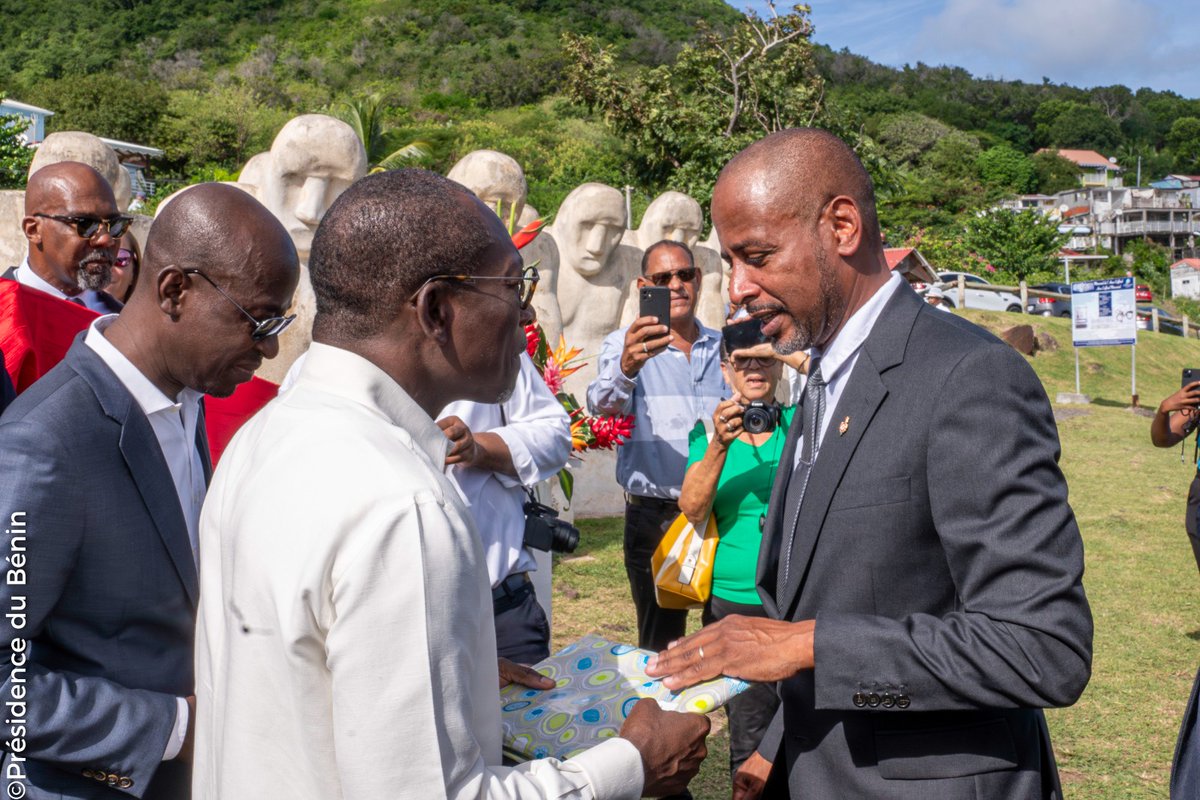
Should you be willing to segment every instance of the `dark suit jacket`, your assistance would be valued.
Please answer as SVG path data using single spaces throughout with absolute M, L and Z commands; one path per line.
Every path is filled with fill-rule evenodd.
M 1045 392 L 1029 365 L 1009 346 L 961 318 L 930 309 L 905 285 L 900 286 L 866 340 L 836 408 L 827 412 L 827 429 L 804 496 L 785 586 L 776 560 L 793 510 L 782 508 L 791 471 L 779 470 L 759 564 L 759 590 L 772 617 L 793 620 L 815 619 L 815 667 L 781 683 L 782 706 L 760 750 L 786 767 L 793 798 L 1042 798 L 1061 793 L 1041 707 L 1070 705 L 1079 697 L 1090 676 L 1092 622 L 1082 586 L 1083 548 L 1059 468 L 1057 431 Z M 780 463 L 792 465 L 803 413 L 798 410 Z
M 0 662 L 4 699 L 24 685 L 27 709 L 23 768 L 28 777 L 28 798 L 114 798 L 124 796 L 177 800 L 189 796 L 189 776 L 181 761 L 161 762 L 176 716 L 176 698 L 193 693 L 193 636 L 198 583 L 184 517 L 165 459 L 144 413 L 106 364 L 82 342 L 82 333 L 63 361 L 16 399 L 0 420 L 0 514 L 7 525 L 0 543 L 6 556 L 24 547 L 24 583 L 0 585 L 0 607 L 22 609 L 23 628 L 8 620 L 3 642 L 18 636 L 28 641 L 28 663 L 19 671 L 6 656 Z M 196 441 L 208 474 L 210 470 L 202 423 Z M 6 768 L 16 765 L 11 751 L 5 758 Z

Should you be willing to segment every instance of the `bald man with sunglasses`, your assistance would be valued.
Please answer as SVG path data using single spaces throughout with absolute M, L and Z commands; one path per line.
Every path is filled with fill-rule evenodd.
M 30 177 L 25 196 L 25 213 L 21 228 L 29 243 L 29 253 L 24 263 L 5 272 L 2 277 L 103 314 L 120 312 L 123 304 L 105 291 L 112 279 L 112 268 L 118 252 L 120 239 L 133 219 L 120 214 L 111 187 L 102 175 L 90 166 L 79 162 L 63 161 L 41 168 Z
M 684 633 L 687 612 L 660 609 L 656 602 L 649 558 L 669 525 L 679 513 L 677 502 L 686 469 L 689 433 L 697 420 L 710 416 L 728 390 L 720 369 L 720 334 L 700 323 L 695 314 L 700 292 L 700 277 L 691 252 L 683 243 L 666 240 L 651 245 L 644 253 L 638 287 L 659 286 L 670 288 L 670 326 L 659 324 L 655 317 L 640 317 L 628 327 L 610 334 L 603 343 L 596 379 L 588 386 L 587 396 L 590 413 L 635 415 L 633 435 L 617 452 L 617 479 L 626 492 L 624 559 L 637 613 L 639 646 L 659 650 Z

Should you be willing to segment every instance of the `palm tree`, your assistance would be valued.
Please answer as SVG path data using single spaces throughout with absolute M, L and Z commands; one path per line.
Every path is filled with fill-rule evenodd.
M 367 155 L 370 174 L 398 168 L 430 156 L 430 145 L 423 141 L 414 141 L 390 153 L 384 153 L 387 147 L 386 132 L 383 128 L 384 97 L 377 92 L 362 98 L 342 102 L 334 114 L 352 127 L 362 142 Z

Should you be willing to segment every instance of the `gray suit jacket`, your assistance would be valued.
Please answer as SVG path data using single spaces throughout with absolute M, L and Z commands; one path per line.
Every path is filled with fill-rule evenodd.
M 198 582 L 183 515 L 169 471 L 148 419 L 114 374 L 82 340 L 82 333 L 63 361 L 15 400 L 0 420 L 0 513 L 6 525 L 0 544 L 6 557 L 19 552 L 24 558 L 23 582 L 0 585 L 0 608 L 20 610 L 20 620 L 7 619 L 2 641 L 28 640 L 27 663 L 14 665 L 7 656 L 0 660 L 3 700 L 25 692 L 24 750 L 10 744 L 4 768 L 21 768 L 27 776 L 28 798 L 114 798 L 124 796 L 177 800 L 189 796 L 189 775 L 181 761 L 161 762 L 176 716 L 176 697 L 193 693 L 193 638 Z M 202 420 L 196 440 L 208 475 L 211 471 Z M 0 742 L 16 735 L 6 727 Z
M 1062 794 L 1041 708 L 1073 704 L 1090 677 L 1092 622 L 1082 585 L 1083 549 L 1061 472 L 1056 426 L 1044 391 L 1034 372 L 1012 348 L 965 320 L 929 309 L 906 285 L 891 300 L 866 341 L 837 407 L 828 412 L 826 432 L 802 504 L 786 586 L 776 565 L 791 510 L 782 508 L 791 470 L 779 472 L 759 563 L 759 590 L 770 615 L 786 620 L 816 619 L 815 668 L 781 683 L 782 707 L 759 751 L 786 767 L 793 798 L 1048 798 Z M 798 410 L 780 463 L 792 465 L 803 413 Z

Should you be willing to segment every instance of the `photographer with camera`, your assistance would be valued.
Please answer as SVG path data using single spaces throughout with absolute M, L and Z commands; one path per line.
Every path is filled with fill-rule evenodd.
M 502 404 L 484 404 L 465 401 L 452 402 L 439 413 L 438 424 L 451 442 L 446 471 L 471 510 L 483 547 L 492 587 L 498 656 L 520 664 L 532 664 L 549 656 L 550 627 L 545 613 L 538 601 L 530 573 L 539 569 L 531 548 L 569 553 L 578 542 L 578 530 L 557 519 L 554 510 L 535 502 L 528 487 L 553 476 L 567 464 L 571 451 L 570 421 L 566 411 L 544 383 L 531 359 L 522 353 L 520 371 L 512 397 Z
M 733 389 L 733 397 L 720 403 L 711 419 L 698 422 L 689 437 L 689 461 L 679 500 L 680 511 L 701 531 L 710 513 L 715 516 L 720 537 L 714 560 L 712 594 L 702 617 L 706 625 L 733 614 L 766 617 L 755 583 L 762 533 L 762 524 L 795 406 L 780 407 L 774 400 L 784 358 L 794 360 L 794 356 L 777 356 L 763 333 L 760 320 L 751 319 L 722 328 L 721 367 L 726 381 Z M 748 691 L 731 699 L 727 706 L 730 728 L 730 767 L 732 775 L 754 753 L 775 713 L 779 701 L 772 684 L 753 684 Z
M 1167 448 L 1179 444 L 1195 430 L 1200 422 L 1200 380 L 1188 381 L 1189 375 L 1185 375 L 1183 387 L 1166 398 L 1159 404 L 1151 425 L 1151 440 L 1156 447 Z M 1197 565 L 1200 570 L 1200 528 L 1196 517 L 1200 511 L 1200 469 L 1194 475 L 1188 491 L 1185 525 Z M 1187 374 L 1193 371 L 1185 370 Z

